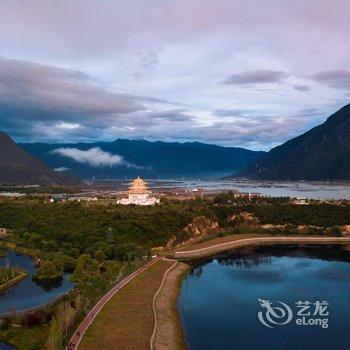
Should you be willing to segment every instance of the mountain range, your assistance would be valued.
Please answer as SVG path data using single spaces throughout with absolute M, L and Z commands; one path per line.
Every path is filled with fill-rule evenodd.
M 134 177 L 138 175 L 148 178 L 199 178 L 240 177 L 263 180 L 350 180 L 350 103 L 332 115 L 322 124 L 297 137 L 290 140 L 266 153 L 231 147 L 224 147 L 194 142 L 185 143 L 118 139 L 112 142 L 50 144 L 46 143 L 25 143 L 16 145 L 10 137 L 0 131 L 0 182 L 35 184 L 43 183 L 50 184 L 72 182 L 71 174 L 82 179 L 117 179 Z
M 243 170 L 239 175 L 245 177 L 263 180 L 350 180 L 350 104 L 348 104 L 329 117 L 324 123 L 295 138 L 292 139 L 279 146 L 274 148 L 254 161 Z
M 17 145 L 14 142 L 8 135 L 0 131 L 0 183 L 23 184 L 65 184 L 77 182 L 75 181 L 77 180 L 66 174 L 61 174 L 57 173 L 50 168 L 42 161 L 37 159 L 25 151 Z
M 46 163 L 57 171 L 66 171 L 82 179 L 119 179 L 130 177 L 141 176 L 147 178 L 218 178 L 240 171 L 252 161 L 264 154 L 264 152 L 251 151 L 242 148 L 224 147 L 194 142 L 179 143 L 175 142 L 151 142 L 144 140 L 134 140 L 118 139 L 113 142 L 55 144 L 41 143 L 24 143 L 19 145 L 25 150 Z

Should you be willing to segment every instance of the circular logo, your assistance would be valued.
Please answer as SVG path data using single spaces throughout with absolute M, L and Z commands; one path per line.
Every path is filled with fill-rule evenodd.
M 273 306 L 273 304 L 270 300 L 258 299 L 260 304 L 263 309 L 263 311 L 258 312 L 258 318 L 261 323 L 265 326 L 270 328 L 274 328 L 274 326 L 286 325 L 286 324 L 290 323 L 293 317 L 293 313 L 290 307 L 286 304 L 280 301 L 278 302 L 278 306 Z

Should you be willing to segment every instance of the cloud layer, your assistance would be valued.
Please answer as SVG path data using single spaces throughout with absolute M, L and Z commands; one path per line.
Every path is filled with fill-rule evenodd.
M 310 76 L 310 79 L 321 84 L 324 84 L 332 88 L 334 88 L 344 90 L 350 90 L 350 70 L 331 70 L 327 71 L 322 71 L 317 73 Z
M 81 150 L 74 148 L 58 148 L 50 152 L 59 155 L 70 158 L 80 163 L 87 164 L 93 167 L 108 167 L 123 166 L 131 168 L 140 168 L 133 164 L 126 162 L 122 156 L 108 152 L 104 151 L 100 147 L 96 147 L 86 150 Z M 56 171 L 64 171 L 61 167 L 60 169 L 56 169 Z
M 32 141 L 65 142 L 112 140 L 119 138 L 145 138 L 151 140 L 178 141 L 198 141 L 266 150 L 322 122 L 333 112 L 350 101 L 350 74 L 348 68 L 350 57 L 350 47 L 347 43 L 350 30 L 350 2 L 346 0 L 298 0 L 292 1 L 268 0 L 263 6 L 252 0 L 180 0 L 176 1 L 140 0 L 135 2 L 86 0 L 48 2 L 43 0 L 2 0 L 0 4 L 0 129 L 22 142 Z
M 240 73 L 232 74 L 226 79 L 223 82 L 223 84 L 232 85 L 245 85 L 258 84 L 277 83 L 282 81 L 288 77 L 288 74 L 282 71 L 266 70 L 257 70 L 253 71 L 248 71 Z

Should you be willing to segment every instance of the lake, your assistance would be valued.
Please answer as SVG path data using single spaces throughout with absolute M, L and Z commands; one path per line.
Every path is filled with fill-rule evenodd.
M 191 272 L 183 282 L 178 302 L 178 307 L 189 349 L 197 350 L 216 349 L 263 350 L 303 350 L 315 348 L 319 350 L 349 350 L 350 338 L 349 326 L 350 322 L 350 252 L 345 252 L 339 247 L 316 247 L 305 249 L 288 246 L 258 248 L 251 253 L 231 253 L 196 264 Z
M 25 269 L 29 272 L 29 276 L 18 284 L 0 293 L 0 313 L 5 313 L 13 311 L 21 311 L 42 305 L 48 303 L 65 293 L 74 288 L 74 284 L 68 280 L 69 274 L 64 274 L 63 278 L 53 281 L 46 281 L 39 283 L 32 280 L 32 277 L 35 273 L 35 269 L 32 258 L 24 255 L 18 254 L 10 250 L 6 257 L 0 257 L 0 267 L 5 266 L 8 262 L 12 265 L 21 267 Z

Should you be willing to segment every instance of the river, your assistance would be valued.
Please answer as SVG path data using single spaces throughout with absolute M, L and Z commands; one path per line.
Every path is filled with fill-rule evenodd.
M 0 313 L 5 313 L 24 310 L 39 306 L 50 302 L 68 291 L 74 287 L 73 283 L 68 280 L 69 274 L 64 274 L 63 278 L 50 282 L 46 281 L 39 284 L 31 279 L 35 273 L 35 269 L 32 258 L 24 255 L 18 254 L 10 250 L 6 257 L 0 257 L 0 266 L 5 266 L 8 262 L 10 265 L 22 267 L 29 272 L 29 276 L 27 278 L 16 285 L 0 293 Z
M 350 322 L 350 253 L 334 246 L 309 248 L 305 249 L 287 246 L 258 248 L 252 253 L 229 253 L 216 258 L 198 263 L 183 282 L 178 303 L 178 307 L 184 328 L 189 349 L 196 350 L 234 349 L 245 350 L 306 350 L 314 348 L 318 350 L 349 350 L 350 336 L 348 329 Z
M 302 197 L 313 199 L 322 199 L 326 200 L 335 199 L 346 199 L 350 200 L 350 183 L 304 182 L 275 182 L 245 181 L 223 180 L 215 180 L 173 181 L 169 180 L 159 181 L 153 181 L 150 182 L 151 187 L 160 189 L 165 188 L 170 188 L 179 187 L 191 190 L 199 188 L 209 191 L 235 190 L 249 193 L 254 192 L 261 193 L 262 195 L 274 197 L 286 197 L 286 196 L 295 198 Z
M 205 179 L 189 180 L 161 179 L 147 179 L 151 190 L 162 191 L 177 188 L 182 188 L 191 191 L 198 189 L 202 189 L 208 192 L 215 192 L 233 190 L 250 193 L 253 192 L 261 193 L 262 195 L 274 197 L 291 197 L 296 198 L 303 197 L 313 199 L 335 200 L 340 199 L 345 199 L 350 200 L 350 182 L 308 182 L 304 181 L 294 182 L 285 181 L 275 182 L 270 181 L 234 180 L 203 180 Z M 97 184 L 103 184 L 107 183 L 112 184 L 119 190 L 127 190 L 130 181 L 120 180 L 112 180 L 110 181 L 96 181 Z

